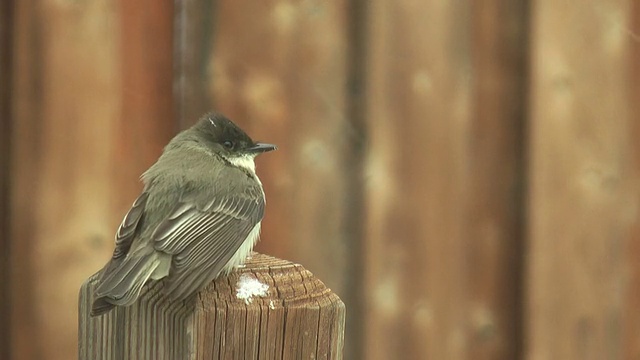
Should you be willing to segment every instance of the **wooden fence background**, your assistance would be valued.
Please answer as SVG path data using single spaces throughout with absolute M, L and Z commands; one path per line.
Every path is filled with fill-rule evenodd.
M 161 0 L 7 0 L 0 2 L 0 359 L 71 359 L 76 357 L 76 301 L 79 284 L 108 260 L 116 226 L 141 187 L 136 178 L 154 161 L 169 138 L 210 108 L 220 110 L 241 124 L 254 137 L 280 145 L 280 150 L 259 159 L 258 166 L 269 200 L 259 251 L 302 263 L 344 299 L 348 310 L 345 359 L 640 359 L 640 114 L 640 2 L 631 0 L 480 0 L 474 1 L 394 0 Z

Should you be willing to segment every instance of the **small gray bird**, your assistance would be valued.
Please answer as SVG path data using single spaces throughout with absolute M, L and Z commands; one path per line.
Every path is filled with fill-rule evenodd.
M 255 172 L 254 159 L 258 154 L 277 149 L 274 145 L 254 142 L 245 132 L 224 116 L 215 113 L 204 116 L 198 123 L 174 137 L 166 147 L 157 162 L 142 175 L 144 189 L 124 218 L 116 234 L 114 255 L 102 270 L 96 289 L 91 314 L 95 316 L 106 313 L 115 306 L 126 306 L 135 302 L 144 284 L 151 280 L 164 280 L 164 292 L 170 299 L 181 300 L 200 290 L 222 273 L 229 273 L 234 267 L 243 263 L 258 239 L 265 206 L 265 198 L 261 182 Z

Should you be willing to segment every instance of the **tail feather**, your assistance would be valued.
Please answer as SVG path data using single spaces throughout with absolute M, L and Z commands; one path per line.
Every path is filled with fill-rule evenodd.
M 131 305 L 138 297 L 144 285 L 151 276 L 159 264 L 159 260 L 155 253 L 152 252 L 148 254 L 132 254 L 123 259 L 119 259 L 118 264 L 109 264 L 104 270 L 100 278 L 99 283 L 94 293 L 95 297 L 92 307 L 91 314 L 95 316 L 103 314 L 109 311 L 115 306 L 124 306 Z
M 107 265 L 100 277 L 99 284 L 95 291 L 97 297 L 109 294 L 114 295 L 113 292 L 117 287 L 124 283 L 128 283 L 136 279 L 137 276 L 146 264 L 148 255 L 138 256 L 133 255 L 115 262 L 112 262 Z
M 108 312 L 114 308 L 115 306 L 114 304 L 110 303 L 104 298 L 98 298 L 93 301 L 91 312 L 91 316 L 99 316 L 104 314 Z

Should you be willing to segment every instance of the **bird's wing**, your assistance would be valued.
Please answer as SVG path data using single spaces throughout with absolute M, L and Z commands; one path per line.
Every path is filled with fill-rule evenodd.
M 135 237 L 140 221 L 143 216 L 144 211 L 148 197 L 148 192 L 143 192 L 135 201 L 129 211 L 125 216 L 116 234 L 115 243 L 115 247 L 112 258 L 116 260 L 127 254 Z
M 202 288 L 220 273 L 224 266 L 233 256 L 254 228 L 262 220 L 265 204 L 263 194 L 259 186 L 246 188 L 242 193 L 227 197 L 211 195 L 205 196 L 201 193 L 185 194 L 170 216 L 158 226 L 153 235 L 155 249 L 173 256 L 169 276 L 165 280 L 165 292 L 174 299 L 182 299 Z
M 98 315 L 108 311 L 116 304 L 124 304 L 130 302 L 131 295 L 137 295 L 145 280 L 139 281 L 139 276 L 144 267 L 146 257 L 142 258 L 131 259 L 126 256 L 128 254 L 134 240 L 140 231 L 142 217 L 143 219 L 148 197 L 148 192 L 143 192 L 135 201 L 131 208 L 125 216 L 116 234 L 115 241 L 115 248 L 111 259 L 101 271 L 99 280 L 95 292 L 95 298 L 92 308 L 92 315 Z M 119 287 L 126 286 L 127 291 L 123 291 L 116 294 L 113 290 Z

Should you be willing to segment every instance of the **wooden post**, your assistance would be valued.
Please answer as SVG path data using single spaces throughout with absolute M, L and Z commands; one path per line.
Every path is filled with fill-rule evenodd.
M 319 280 L 300 265 L 261 254 L 254 253 L 244 267 L 217 279 L 204 290 L 186 302 L 169 303 L 162 294 L 162 282 L 146 286 L 137 302 L 130 307 L 119 307 L 100 317 L 89 316 L 97 274 L 92 276 L 82 285 L 79 302 L 79 360 L 123 359 L 341 359 L 344 339 L 345 306 L 341 300 Z M 246 298 L 242 296 L 253 285 L 253 290 L 266 290 L 265 295 Z M 259 285 L 255 280 L 269 287 Z

